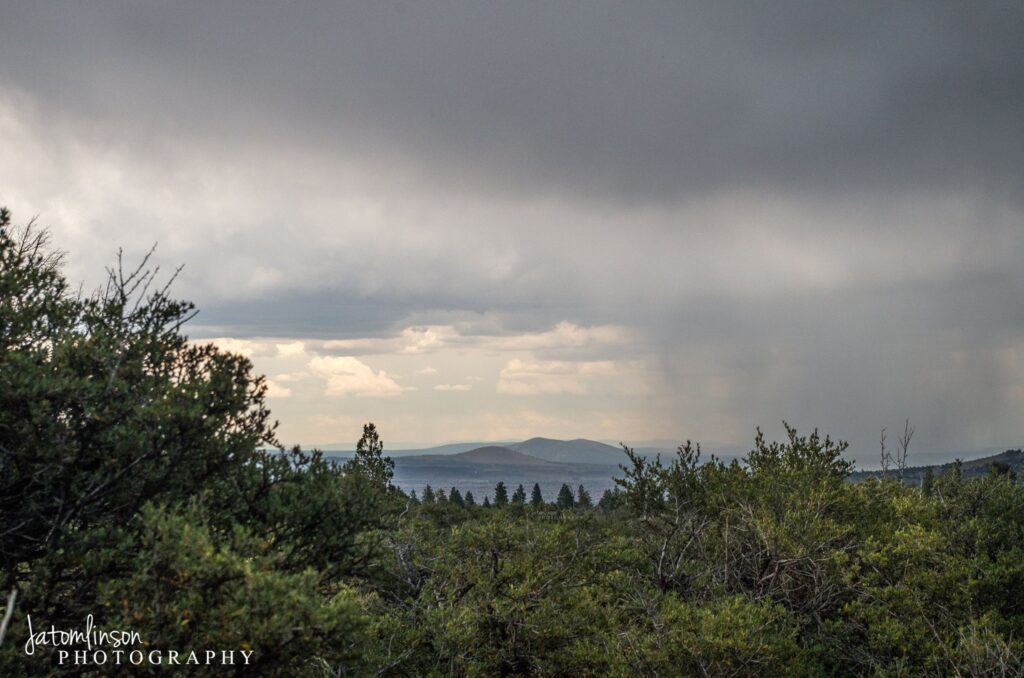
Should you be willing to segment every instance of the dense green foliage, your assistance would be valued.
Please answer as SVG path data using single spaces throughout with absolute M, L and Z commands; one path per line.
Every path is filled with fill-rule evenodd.
M 388 536 L 391 553 L 381 566 L 392 577 L 374 585 L 367 608 L 378 644 L 370 664 L 407 675 L 594 675 L 1017 675 L 1022 669 L 1024 603 L 1024 489 L 1004 473 L 967 481 L 953 472 L 936 479 L 929 494 L 892 480 L 845 483 L 851 465 L 840 457 L 845 445 L 789 429 L 787 441 L 768 443 L 760 433 L 744 464 L 700 463 L 698 447 L 686 444 L 668 464 L 639 457 L 628 450 L 618 508 L 589 510 L 569 507 L 569 491 L 554 504 L 473 510 L 452 505 L 410 513 Z
M 8 212 L 0 214 L 0 580 L 4 591 L 16 591 L 17 608 L 0 653 L 0 676 L 50 672 L 52 662 L 26 659 L 13 639 L 26 639 L 28 614 L 39 624 L 78 628 L 91 613 L 100 625 L 128 619 L 154 647 L 205 647 L 233 636 L 260 650 L 256 656 L 262 674 L 294 675 L 298 656 L 332 664 L 351 655 L 354 629 L 364 625 L 350 582 L 363 575 L 374 561 L 392 502 L 386 490 L 391 468 L 373 437 L 347 468 L 335 467 L 313 452 L 275 450 L 274 425 L 265 406 L 265 386 L 245 358 L 189 341 L 180 331 L 193 309 L 155 286 L 156 271 L 112 269 L 106 287 L 89 297 L 72 294 L 60 271 L 60 257 L 48 249 L 45 233 L 11 226 Z
M 562 487 L 553 503 L 519 485 L 511 496 L 503 482 L 481 504 L 467 491 L 425 488 L 418 500 L 392 487 L 393 468 L 375 426 L 367 424 L 353 461 L 335 466 L 315 452 L 279 449 L 264 401 L 265 386 L 246 359 L 188 339 L 180 332 L 192 308 L 170 298 L 144 266 L 127 273 L 115 268 L 105 289 L 88 298 L 72 295 L 42 234 L 11 227 L 6 212 L 0 218 L 0 570 L 5 590 L 18 592 L 13 621 L 0 648 L 0 675 L 49 674 L 56 668 L 52 655 L 25 657 L 28 614 L 37 625 L 77 626 L 91 613 L 100 627 L 133 629 L 154 649 L 231 648 L 253 651 L 253 675 L 619 675 L 1021 675 L 1024 665 L 1024 490 L 1011 472 L 966 479 L 956 466 L 917 488 L 888 477 L 850 484 L 844 444 L 788 428 L 786 440 L 771 443 L 759 432 L 744 462 L 702 461 L 698 445 L 685 444 L 672 459 L 648 459 L 624 448 L 622 476 L 595 506 L 585 488 Z

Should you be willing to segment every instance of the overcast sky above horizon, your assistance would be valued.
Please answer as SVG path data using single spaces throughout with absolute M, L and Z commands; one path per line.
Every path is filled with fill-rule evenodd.
M 271 382 L 270 400 L 284 442 L 315 444 L 355 440 L 365 420 L 377 421 L 386 440 L 416 443 L 549 437 L 623 440 L 692 439 L 747 447 L 758 424 L 777 437 L 783 420 L 849 440 L 857 461 L 873 462 L 880 428 L 912 420 L 919 450 L 935 455 L 1024 445 L 1024 5 L 1017 3 L 620 3 L 375 2 L 371 3 L 44 3 L 0 1 L 0 199 L 21 223 L 36 214 L 68 256 L 68 277 L 95 285 L 119 245 L 136 258 L 158 241 L 157 260 L 166 267 L 186 265 L 175 289 L 202 309 L 190 332 L 247 354 Z

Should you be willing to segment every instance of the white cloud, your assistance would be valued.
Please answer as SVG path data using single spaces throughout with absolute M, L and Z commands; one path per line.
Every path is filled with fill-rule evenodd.
M 426 367 L 415 371 L 415 375 L 426 376 L 432 376 L 438 374 L 438 370 L 432 367 Z
M 303 354 L 306 349 L 305 342 L 301 341 L 291 341 L 293 342 L 280 343 L 276 344 L 277 352 L 278 357 L 289 357 Z
M 630 339 L 630 333 L 623 327 L 610 325 L 583 327 L 568 321 L 562 321 L 549 331 L 539 333 L 525 334 L 500 338 L 492 342 L 491 347 L 506 351 L 533 351 L 545 349 L 581 348 L 599 345 L 615 345 L 627 343 Z
M 403 345 L 399 353 L 405 354 L 417 354 L 437 350 L 445 347 L 459 337 L 457 332 L 452 326 L 430 326 L 426 327 L 413 327 L 407 328 L 402 332 L 401 339 Z
M 439 391 L 468 391 L 472 390 L 472 385 L 466 384 L 439 384 L 434 387 L 434 390 Z
M 528 362 L 518 359 L 513 359 L 501 370 L 497 387 L 498 393 L 515 395 L 564 394 L 582 394 L 587 392 L 585 381 L 587 377 L 608 376 L 616 373 L 615 364 L 610 361 L 569 362 L 565 361 L 542 361 Z
M 354 339 L 320 341 L 319 348 L 330 353 L 341 353 L 349 355 L 378 355 L 396 353 L 400 351 L 402 346 L 398 338 L 358 338 Z
M 445 325 L 411 326 L 404 329 L 395 337 L 360 338 L 324 341 L 319 345 L 324 351 L 348 355 L 380 355 L 391 354 L 414 355 L 432 353 L 455 347 L 480 349 L 501 352 L 519 352 L 549 350 L 580 349 L 627 344 L 633 339 L 632 333 L 622 326 L 613 325 L 583 326 L 567 321 L 561 321 L 548 331 L 507 335 L 501 333 L 501 326 L 473 323 Z
M 258 357 L 269 357 L 275 355 L 277 349 L 272 345 L 258 340 L 240 339 L 228 337 L 220 337 L 201 340 L 197 343 L 212 343 L 220 349 L 227 352 L 238 354 L 250 359 Z
M 353 357 L 325 357 L 319 356 L 311 359 L 308 365 L 312 372 L 326 380 L 325 396 L 342 396 L 351 395 L 369 397 L 387 397 L 400 395 L 404 389 L 383 371 L 374 372 L 369 366 Z
M 275 379 L 268 379 L 266 380 L 267 390 L 267 396 L 273 398 L 286 398 L 291 397 L 292 393 L 291 389 L 278 383 Z

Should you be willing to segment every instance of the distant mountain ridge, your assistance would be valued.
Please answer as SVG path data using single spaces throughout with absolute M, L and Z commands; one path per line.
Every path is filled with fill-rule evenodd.
M 566 441 L 538 437 L 534 437 L 521 443 L 506 446 L 511 450 L 548 461 L 563 463 L 576 463 L 617 465 L 627 459 L 621 448 L 586 439 L 577 439 Z
M 621 447 L 588 439 L 559 440 L 542 437 L 535 437 L 524 441 L 474 442 L 450 443 L 427 448 L 389 449 L 385 446 L 385 453 L 394 459 L 451 456 L 484 448 L 500 448 L 521 453 L 547 461 L 559 463 L 617 466 L 627 461 Z M 675 447 L 654 447 L 649 445 L 632 447 L 638 455 L 652 458 L 658 454 L 667 459 L 675 453 Z M 353 454 L 353 450 L 340 444 L 319 447 L 329 456 L 347 458 Z M 741 455 L 739 448 L 733 449 L 724 448 L 718 452 L 720 458 L 730 459 Z
M 1004 465 L 1017 474 L 1018 478 L 1024 478 L 1024 450 L 1018 449 L 1011 449 L 997 454 L 970 460 L 961 460 L 961 467 L 965 477 L 976 477 L 989 473 L 994 466 L 998 464 Z M 904 482 L 920 485 L 929 469 L 935 478 L 953 468 L 956 462 L 941 464 L 909 467 L 904 470 L 903 476 Z M 858 471 L 851 474 L 849 479 L 854 482 L 865 480 L 871 477 L 876 477 L 880 475 L 880 471 Z M 898 470 L 890 469 L 886 475 L 892 477 L 898 475 Z
M 530 463 L 515 456 L 521 454 L 538 460 L 562 464 L 575 464 L 617 466 L 625 461 L 626 457 L 621 448 L 592 440 L 578 439 L 565 441 L 539 437 L 520 442 L 502 442 L 452 443 L 431 448 L 396 450 L 388 450 L 385 445 L 385 454 L 396 460 L 429 460 L 435 462 L 450 462 L 496 464 L 499 455 L 504 453 L 514 466 Z M 352 450 L 340 451 L 326 450 L 328 456 L 347 458 L 353 454 Z M 468 453 L 476 453 L 480 450 L 490 450 L 474 456 L 478 459 L 489 459 L 490 461 L 472 462 L 473 456 L 457 458 Z M 654 450 L 636 450 L 642 454 L 650 454 Z
M 397 462 L 405 466 L 412 464 L 457 464 L 480 465 L 495 465 L 525 467 L 549 467 L 555 469 L 566 466 L 564 464 L 552 462 L 508 447 L 490 445 L 455 454 L 432 454 L 403 457 Z
M 472 490 L 479 499 L 492 493 L 496 483 L 502 481 L 511 489 L 520 484 L 527 488 L 539 483 L 545 493 L 553 497 L 563 482 L 574 488 L 581 484 L 598 493 L 613 486 L 613 477 L 618 468 L 609 464 L 571 463 L 546 460 L 509 447 L 494 445 L 486 445 L 472 450 L 451 454 L 428 454 L 395 458 L 395 471 L 394 482 L 405 489 L 422 489 L 427 485 L 438 487 L 458 487 L 464 491 Z M 544 451 L 546 446 L 534 443 L 529 449 Z
M 393 449 L 388 447 L 385 440 L 386 455 L 394 458 L 429 455 L 451 455 L 489 446 L 507 447 L 517 441 L 477 441 L 450 443 L 424 448 L 405 448 Z M 330 455 L 353 455 L 355 445 L 351 443 L 332 443 L 332 444 L 312 446 Z

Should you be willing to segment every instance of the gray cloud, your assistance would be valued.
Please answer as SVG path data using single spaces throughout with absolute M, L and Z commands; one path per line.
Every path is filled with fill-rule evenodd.
M 586 349 L 585 360 L 643 361 L 654 389 L 640 405 L 687 435 L 743 437 L 753 425 L 786 417 L 863 441 L 907 414 L 921 420 L 919 441 L 942 450 L 1019 443 L 1024 371 L 1024 204 L 1024 10 L 1018 3 L 903 3 L 629 4 L 392 2 L 361 5 L 213 3 L 55 5 L 4 3 L 0 42 L 0 199 L 52 223 L 77 275 L 100 269 L 118 243 L 140 252 L 159 239 L 161 260 L 188 264 L 181 285 L 202 307 L 197 335 L 347 339 L 396 337 L 409 326 L 450 325 L 466 336 L 503 337 L 547 332 L 560 321 L 635 329 L 631 342 Z M 537 360 L 562 360 L 560 350 L 540 347 Z
M 443 165 L 455 182 L 488 189 L 579 191 L 594 199 L 672 200 L 704 191 L 753 186 L 785 190 L 947 188 L 968 182 L 1019 196 L 1024 145 L 1019 122 L 1024 104 L 1024 10 L 1017 4 L 908 3 L 890 4 L 802 3 L 674 5 L 469 3 L 389 3 L 286 6 L 215 3 L 160 5 L 14 5 L 5 10 L 2 54 L 6 80 L 41 94 L 60 109 L 128 123 L 127 129 L 243 136 L 408 156 L 427 166 Z

